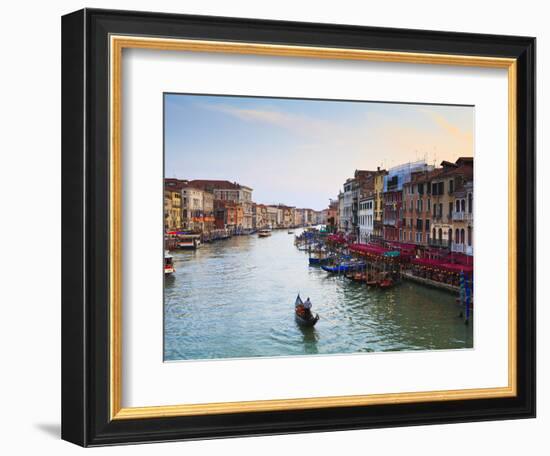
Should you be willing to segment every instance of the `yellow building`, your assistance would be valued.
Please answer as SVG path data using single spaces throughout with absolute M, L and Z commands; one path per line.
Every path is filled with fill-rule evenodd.
M 180 190 L 166 188 L 164 191 L 164 206 L 165 228 L 168 231 L 173 231 L 181 229 L 181 195 Z

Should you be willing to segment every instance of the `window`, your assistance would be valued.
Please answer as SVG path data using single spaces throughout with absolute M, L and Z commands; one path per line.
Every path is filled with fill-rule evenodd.
M 421 219 L 417 219 L 416 222 L 416 230 L 421 231 L 423 230 L 423 220 Z
M 473 210 L 472 203 L 473 205 L 472 197 L 472 193 L 468 194 L 468 212 L 471 214 Z
M 454 192 L 454 181 L 452 178 L 449 182 L 449 192 L 452 193 Z
M 465 243 L 465 230 L 463 229 L 461 229 L 460 234 L 460 239 L 461 237 L 460 241 L 462 245 L 463 244 Z
M 459 212 L 460 210 L 460 205 L 459 200 L 456 200 L 456 205 L 455 212 Z
M 461 211 L 464 212 L 465 212 L 465 201 L 463 198 L 461 201 Z
M 448 217 L 451 218 L 452 216 L 453 206 L 453 202 L 449 202 L 449 208 Z
M 472 230 L 471 226 L 468 226 L 467 231 L 467 238 L 468 246 L 471 246 L 472 244 Z
M 419 183 L 417 189 L 418 187 L 418 193 L 421 195 L 425 194 L 424 193 L 424 185 L 423 183 Z
M 431 199 L 427 199 L 427 211 L 428 213 L 431 212 Z

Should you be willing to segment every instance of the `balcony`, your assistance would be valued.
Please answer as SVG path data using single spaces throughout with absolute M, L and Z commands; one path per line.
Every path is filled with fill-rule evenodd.
M 451 247 L 452 252 L 461 253 L 465 253 L 465 246 L 464 244 L 456 243 L 453 242 L 452 245 L 452 249 Z
M 452 220 L 455 221 L 469 221 L 473 220 L 473 215 L 472 213 L 464 212 L 453 212 L 452 216 Z
M 443 239 L 442 240 L 436 239 L 431 239 L 430 237 L 429 242 L 429 246 L 434 247 L 447 248 L 449 247 L 449 243 L 447 240 Z

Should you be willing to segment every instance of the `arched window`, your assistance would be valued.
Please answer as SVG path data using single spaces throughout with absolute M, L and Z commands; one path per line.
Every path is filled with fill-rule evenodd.
M 458 227 L 455 231 L 455 243 L 459 243 L 459 230 Z
M 451 246 L 452 244 L 452 230 L 450 227 L 448 230 L 448 245 Z
M 473 204 L 472 195 L 470 192 L 468 195 L 468 212 L 471 213 L 473 212 Z
M 436 231 L 435 226 L 432 230 L 432 239 L 435 240 L 436 238 Z
M 464 212 L 465 212 L 465 201 L 463 198 L 461 201 L 461 211 Z
M 467 238 L 468 246 L 471 246 L 472 244 L 472 228 L 473 227 L 469 226 L 467 228 Z
M 460 205 L 459 200 L 456 200 L 456 207 L 455 212 L 459 212 L 460 210 Z
M 461 241 L 460 241 L 463 245 L 465 242 L 465 230 L 463 229 L 461 229 L 460 235 Z
M 443 229 L 439 228 L 438 233 L 438 238 L 441 243 L 442 240 L 442 230 Z

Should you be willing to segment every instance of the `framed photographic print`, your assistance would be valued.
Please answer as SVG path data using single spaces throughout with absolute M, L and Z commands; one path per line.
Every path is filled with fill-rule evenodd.
M 86 9 L 62 17 L 63 198 L 62 438 L 83 446 L 533 417 L 535 413 L 535 72 L 535 38 Z

